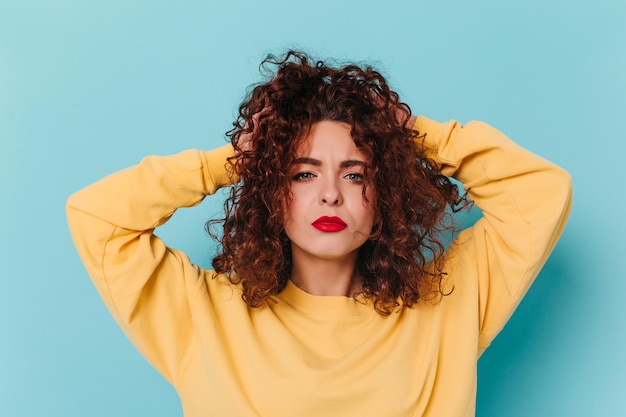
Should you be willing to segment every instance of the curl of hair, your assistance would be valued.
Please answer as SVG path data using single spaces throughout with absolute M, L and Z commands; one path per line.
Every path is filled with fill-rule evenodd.
M 407 126 L 412 111 L 390 87 L 382 75 L 369 66 L 348 65 L 333 67 L 321 61 L 313 62 L 304 53 L 289 51 L 283 58 L 269 56 L 260 66 L 268 79 L 253 88 L 239 108 L 239 116 L 228 133 L 237 155 L 230 164 L 240 177 L 225 204 L 225 219 L 207 222 L 207 230 L 215 223 L 223 224 L 221 251 L 213 260 L 215 272 L 228 274 L 232 282 L 242 284 L 244 302 L 256 308 L 285 287 L 291 271 L 291 246 L 281 223 L 290 200 L 288 170 L 296 156 L 296 149 L 316 122 L 328 120 L 349 124 L 354 142 L 372 161 L 366 169 L 366 187 L 373 187 L 375 198 L 375 225 L 370 238 L 359 250 L 356 272 L 366 298 L 372 299 L 375 309 L 381 314 L 389 314 L 395 309 L 413 306 L 418 300 L 446 294 L 442 291 L 444 245 L 439 238 L 441 231 L 453 228 L 446 207 L 456 210 L 468 202 L 466 197 L 459 195 L 458 189 L 416 145 L 424 137 Z

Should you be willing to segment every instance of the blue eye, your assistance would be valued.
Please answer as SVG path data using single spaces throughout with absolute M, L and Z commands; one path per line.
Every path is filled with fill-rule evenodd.
M 295 174 L 292 178 L 293 180 L 298 181 L 306 181 L 311 179 L 314 178 L 315 175 L 313 173 L 309 172 L 302 172 Z
M 362 174 L 356 173 L 350 173 L 346 175 L 343 177 L 353 182 L 361 183 L 364 181 L 364 177 Z

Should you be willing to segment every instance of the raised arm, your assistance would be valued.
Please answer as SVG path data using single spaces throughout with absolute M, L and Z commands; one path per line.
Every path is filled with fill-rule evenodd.
M 67 202 L 67 218 L 74 243 L 83 262 L 98 291 L 118 323 L 137 347 L 156 368 L 171 382 L 175 377 L 176 370 L 193 334 L 188 303 L 191 295 L 200 281 L 201 276 L 197 267 L 193 266 L 185 254 L 168 248 L 153 232 L 154 228 L 166 222 L 177 208 L 195 206 L 208 194 L 214 193 L 219 187 L 232 184 L 224 165 L 233 151 L 229 145 L 212 151 L 206 152 L 192 150 L 168 157 L 147 157 L 138 165 L 113 174 L 72 195 Z
M 564 228 L 571 205 L 571 177 L 566 171 L 517 145 L 500 132 L 484 123 L 470 122 L 464 126 L 456 122 L 440 123 L 420 116 L 415 119 L 414 129 L 427 135 L 423 141 L 419 139 L 417 144 L 426 148 L 428 154 L 439 166 L 443 174 L 455 178 L 461 182 L 472 200 L 482 211 L 484 216 L 471 228 L 461 233 L 450 249 L 446 263 L 457 280 L 477 278 L 477 289 L 479 334 L 479 352 L 485 349 L 507 321 L 546 261 Z

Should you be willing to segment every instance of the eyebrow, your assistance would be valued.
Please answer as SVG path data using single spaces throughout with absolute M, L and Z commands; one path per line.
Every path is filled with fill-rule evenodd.
M 304 164 L 316 166 L 321 166 L 322 162 L 314 158 L 306 157 L 301 157 L 294 160 L 294 165 L 300 164 Z M 347 168 L 357 166 L 366 166 L 365 162 L 358 160 L 345 160 L 340 163 L 340 168 Z

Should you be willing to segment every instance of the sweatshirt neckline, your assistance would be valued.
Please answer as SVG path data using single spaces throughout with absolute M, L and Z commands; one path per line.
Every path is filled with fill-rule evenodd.
M 280 300 L 297 310 L 312 312 L 319 314 L 331 313 L 332 314 L 359 314 L 363 308 L 369 308 L 370 302 L 361 293 L 355 297 L 341 296 L 319 296 L 310 294 L 296 286 L 290 279 L 281 293 L 276 297 Z

